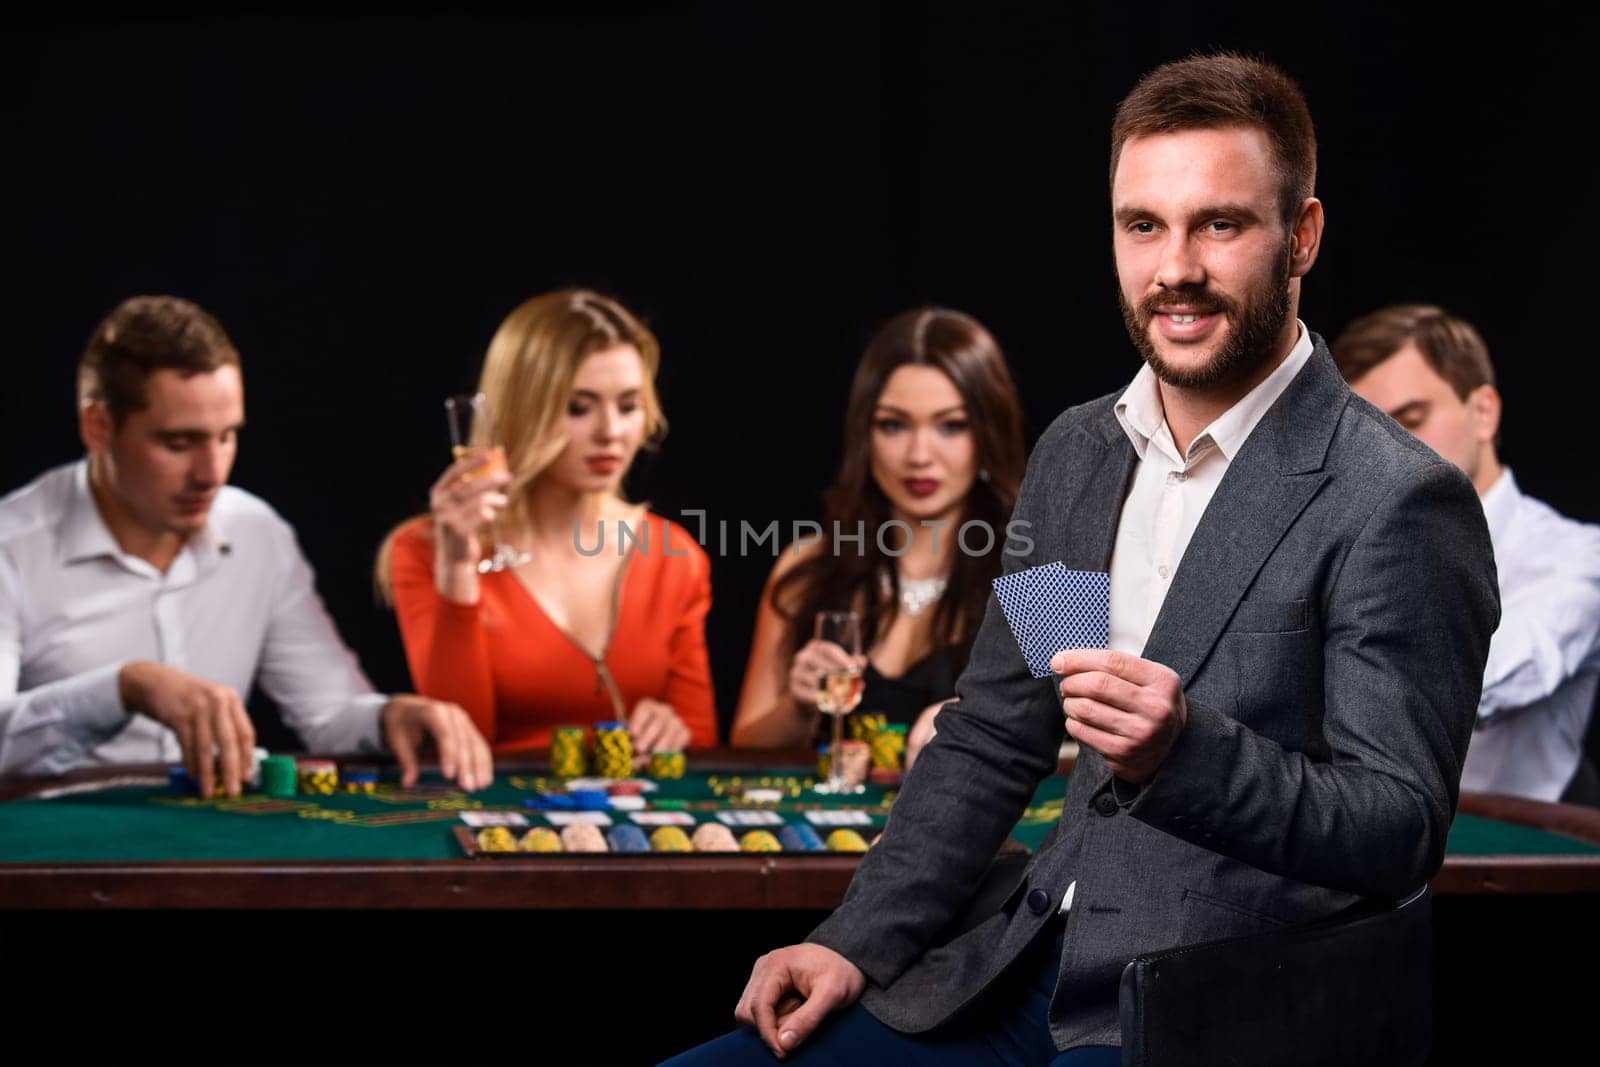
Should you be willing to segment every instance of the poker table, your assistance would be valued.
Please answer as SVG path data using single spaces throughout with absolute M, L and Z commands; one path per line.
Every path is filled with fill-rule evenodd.
M 434 777 L 407 791 L 389 777 L 374 794 L 204 800 L 168 792 L 165 767 L 101 769 L 0 785 L 0 908 L 492 909 L 712 909 L 824 911 L 838 904 L 860 857 L 846 852 L 468 855 L 462 812 L 524 809 L 524 801 L 561 787 L 538 762 L 500 766 L 492 788 L 467 796 Z M 1600 892 L 1600 810 L 1468 794 L 1452 829 L 1444 867 L 1432 884 L 1436 895 Z M 659 782 L 649 798 L 673 802 L 697 821 L 766 810 L 789 822 L 852 816 L 869 839 L 883 825 L 894 799 L 894 787 L 871 786 L 861 795 L 831 799 L 810 789 L 816 771 L 801 753 L 690 752 L 685 778 Z M 1040 843 L 1061 812 L 1068 763 L 1041 784 L 1001 857 L 1017 860 Z M 745 788 L 774 788 L 782 795 L 778 802 L 744 803 Z

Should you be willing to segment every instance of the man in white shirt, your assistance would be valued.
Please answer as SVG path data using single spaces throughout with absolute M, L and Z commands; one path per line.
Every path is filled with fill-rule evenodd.
M 1350 387 L 1468 474 L 1479 494 L 1495 550 L 1503 614 L 1492 640 L 1476 722 L 1461 782 L 1463 790 L 1600 804 L 1600 779 L 1582 750 L 1600 679 L 1600 527 L 1571 520 L 1521 492 L 1511 471 L 1500 463 L 1497 450 L 1501 403 L 1486 345 L 1471 324 L 1432 305 L 1402 305 L 1376 311 L 1350 324 L 1331 349 Z
M 322 607 L 291 528 L 263 501 L 227 484 L 244 413 L 239 355 L 218 322 L 201 308 L 177 297 L 153 296 L 127 299 L 97 325 L 78 365 L 79 427 L 88 458 L 50 471 L 0 501 L 0 775 L 59 773 L 80 765 L 182 761 L 207 796 L 216 788 L 235 796 L 249 772 L 255 734 L 240 697 L 257 681 L 312 750 L 331 753 L 394 752 L 407 784 L 416 779 L 419 747 L 430 739 L 437 747 L 441 771 L 471 791 L 490 784 L 492 764 L 488 746 L 461 708 L 419 696 L 375 694 Z

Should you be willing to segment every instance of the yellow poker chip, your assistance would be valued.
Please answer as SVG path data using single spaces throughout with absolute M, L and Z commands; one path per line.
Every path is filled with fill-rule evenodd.
M 563 851 L 561 838 L 555 830 L 547 827 L 535 827 L 527 832 L 518 844 L 518 848 L 522 851 L 546 853 L 553 852 L 559 852 Z
M 778 852 L 782 851 L 781 845 L 775 835 L 766 830 L 750 830 L 740 838 L 740 851 L 753 853 L 766 852 Z
M 691 840 L 680 826 L 666 825 L 657 828 L 651 832 L 649 839 L 652 851 L 661 852 L 688 852 L 694 850 Z
M 864 838 L 855 829 L 839 828 L 829 833 L 825 841 L 828 850 L 839 852 L 866 852 L 868 845 Z

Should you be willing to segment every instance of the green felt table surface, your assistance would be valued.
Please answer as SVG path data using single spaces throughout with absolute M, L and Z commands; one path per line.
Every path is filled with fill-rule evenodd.
M 430 789 L 406 790 L 387 780 L 375 795 L 298 796 L 292 800 L 274 800 L 258 793 L 234 799 L 207 800 L 170 794 L 164 784 L 131 784 L 0 804 L 0 863 L 216 861 L 237 860 L 420 860 L 461 858 L 453 832 L 464 810 L 522 809 L 523 800 L 561 787 L 556 779 L 530 773 L 500 775 L 490 789 L 468 796 L 432 781 Z M 650 798 L 682 801 L 698 823 L 743 806 L 730 797 L 741 787 L 781 788 L 785 798 L 779 803 L 754 806 L 778 812 L 787 822 L 804 821 L 806 809 L 852 808 L 865 812 L 876 828 L 884 825 L 895 791 L 874 786 L 851 798 L 832 798 L 811 792 L 812 779 L 792 771 L 754 769 L 741 772 L 689 773 L 681 780 L 661 782 Z M 1455 821 L 1447 847 L 1454 856 L 1551 856 L 1600 854 L 1600 846 L 1560 834 L 1462 813 Z M 1065 778 L 1046 779 L 1011 836 L 1030 850 L 1038 846 L 1061 813 Z M 538 825 L 542 817 L 530 811 L 530 822 Z

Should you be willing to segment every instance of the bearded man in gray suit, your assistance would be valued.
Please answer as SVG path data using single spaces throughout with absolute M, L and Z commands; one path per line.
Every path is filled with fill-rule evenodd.
M 1302 280 L 1317 260 L 1325 217 L 1314 192 L 1315 139 L 1300 90 L 1275 66 L 1226 54 L 1171 63 L 1147 75 L 1117 109 L 1111 152 L 1113 243 L 1125 321 L 1145 364 L 1127 390 L 1065 411 L 1037 443 L 1013 519 L 1028 523 L 1035 550 L 1008 560 L 1007 571 L 1052 562 L 1111 573 L 1111 649 L 1057 652 L 1049 680 L 1034 679 L 993 601 L 956 694 L 900 793 L 883 836 L 864 859 L 842 905 L 806 942 L 761 957 L 735 1012 L 746 1027 L 680 1058 L 680 1062 L 757 1062 L 773 1055 L 806 1063 L 1117 1063 L 1119 971 L 1140 953 L 1318 919 L 1366 897 L 1399 897 L 1423 885 L 1441 865 L 1498 605 L 1492 554 L 1483 515 L 1468 479 L 1346 388 L 1322 340 L 1296 319 Z M 1063 730 L 1081 745 L 1060 820 L 1000 908 L 952 938 L 948 932 L 1041 780 L 1054 770 Z

